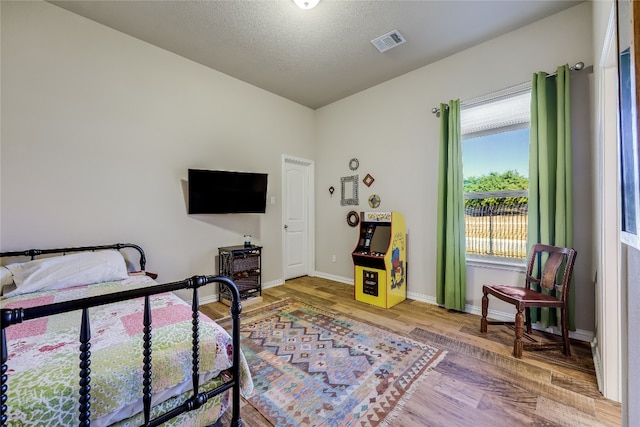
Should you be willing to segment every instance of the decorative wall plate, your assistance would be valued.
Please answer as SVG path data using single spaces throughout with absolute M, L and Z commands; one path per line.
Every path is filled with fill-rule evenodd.
M 359 160 L 356 158 L 352 158 L 349 163 L 349 168 L 353 171 L 357 170 L 359 166 Z
M 377 194 L 374 194 L 369 197 L 368 201 L 371 208 L 377 208 L 380 204 L 381 201 L 380 198 Z

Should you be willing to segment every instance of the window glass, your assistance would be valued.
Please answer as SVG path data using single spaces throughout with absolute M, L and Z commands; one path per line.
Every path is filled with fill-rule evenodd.
M 526 117 L 515 124 L 507 119 L 504 126 L 492 124 L 501 122 L 500 110 L 487 101 L 484 105 L 473 108 L 475 117 L 479 116 L 478 111 L 484 109 L 487 124 L 482 132 L 478 132 L 478 120 L 474 121 L 473 127 L 464 125 L 465 109 L 461 113 L 461 119 L 463 139 L 463 166 L 465 201 L 466 249 L 467 255 L 516 260 L 524 260 L 526 256 L 528 191 L 529 135 L 528 106 Z

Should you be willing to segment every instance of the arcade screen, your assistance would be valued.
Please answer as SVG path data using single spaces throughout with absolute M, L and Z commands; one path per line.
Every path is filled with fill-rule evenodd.
M 378 224 L 375 228 L 371 241 L 370 250 L 372 252 L 376 252 L 385 254 L 389 248 L 391 237 L 391 229 L 390 224 Z

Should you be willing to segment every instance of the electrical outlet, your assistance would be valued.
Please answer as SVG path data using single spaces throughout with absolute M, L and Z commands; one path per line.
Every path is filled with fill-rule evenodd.
M 336 261 L 336 255 L 332 255 L 332 262 L 335 263 Z

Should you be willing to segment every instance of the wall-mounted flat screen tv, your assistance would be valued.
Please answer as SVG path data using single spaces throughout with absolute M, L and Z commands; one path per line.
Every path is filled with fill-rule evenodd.
M 265 213 L 266 207 L 267 183 L 267 174 L 259 173 L 212 170 L 188 169 L 188 193 L 189 198 L 188 207 L 189 214 L 253 213 Z

